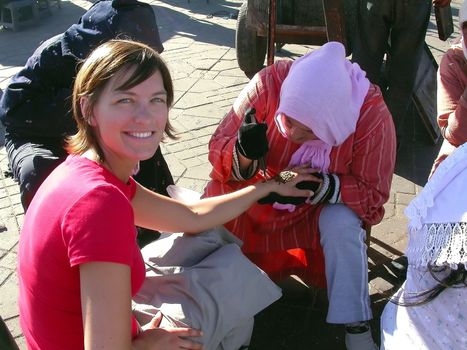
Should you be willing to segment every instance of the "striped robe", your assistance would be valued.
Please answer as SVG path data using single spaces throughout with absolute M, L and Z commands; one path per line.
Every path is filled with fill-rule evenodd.
M 467 77 L 467 62 L 460 44 L 446 51 L 441 60 L 437 75 L 437 104 L 438 114 L 437 118 L 438 124 L 441 130 L 446 129 L 442 134 L 444 138 L 442 146 L 432 168 L 432 173 L 444 159 L 448 156 L 458 147 L 467 141 Z
M 388 200 L 395 161 L 395 150 L 396 140 L 393 122 L 379 88 L 371 84 L 354 131 L 340 146 L 335 147 L 331 150 L 329 172 L 339 175 L 341 186 L 341 195 L 343 203 L 353 210 L 365 224 L 374 225 L 382 220 L 384 213 L 383 204 Z M 295 273 L 314 285 L 325 286 L 324 267 L 324 260 L 319 241 L 318 219 L 322 205 L 313 206 L 306 204 L 298 206 L 295 211 L 276 210 L 270 205 L 255 204 L 243 214 L 225 225 L 230 230 L 244 242 L 242 249 L 246 255 L 274 278 L 279 278 L 284 274 Z M 282 60 L 260 71 L 243 90 L 235 102 L 233 107 L 220 124 L 209 142 L 209 159 L 212 165 L 211 180 L 206 187 L 204 196 L 211 196 L 231 192 L 247 185 L 265 179 L 261 171 L 250 179 L 242 182 L 232 181 L 232 162 L 238 130 L 242 122 L 245 111 L 252 106 L 256 109 L 257 122 L 264 122 L 268 125 L 267 134 L 269 149 L 266 159 L 268 176 L 273 176 L 286 168 L 292 155 L 300 146 L 289 141 L 280 134 L 274 122 L 274 114 L 278 107 L 281 84 L 287 75 L 293 61 Z

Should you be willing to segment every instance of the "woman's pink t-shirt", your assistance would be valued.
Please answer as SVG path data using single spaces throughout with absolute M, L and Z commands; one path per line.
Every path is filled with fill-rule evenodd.
M 136 186 L 131 177 L 128 183 L 123 183 L 110 172 L 96 163 L 80 156 L 69 156 L 66 161 L 57 167 L 41 186 L 27 211 L 20 237 L 18 264 L 20 323 L 29 348 L 46 350 L 83 349 L 84 343 L 80 294 L 79 265 L 88 262 L 98 261 L 120 263 L 131 267 L 132 295 L 136 294 L 142 284 L 145 275 L 144 264 L 136 240 L 133 211 L 130 201 L 135 194 Z

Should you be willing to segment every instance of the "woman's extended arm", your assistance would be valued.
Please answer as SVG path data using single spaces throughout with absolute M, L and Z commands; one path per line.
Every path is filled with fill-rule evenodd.
M 132 342 L 131 337 L 131 314 L 130 267 L 122 264 L 103 262 L 92 262 L 80 265 L 80 276 L 81 302 L 83 318 L 84 338 L 85 350 L 103 349 L 122 350 L 139 350 L 148 349 L 173 350 L 182 348 L 195 350 L 202 349 L 201 344 L 183 338 L 200 336 L 200 332 L 189 328 L 169 329 L 154 328 L 146 330 L 138 335 Z
M 258 200 L 273 192 L 286 196 L 295 196 L 306 197 L 310 196 L 310 191 L 297 189 L 295 185 L 301 181 L 315 179 L 307 173 L 309 169 L 303 169 L 294 179 L 286 183 L 282 183 L 272 180 L 251 185 L 237 191 L 220 196 L 203 199 L 193 204 L 188 205 L 152 192 L 139 185 L 137 187 L 136 193 L 132 201 L 136 225 L 161 231 L 172 232 L 186 232 L 197 233 L 229 221 L 242 213 Z

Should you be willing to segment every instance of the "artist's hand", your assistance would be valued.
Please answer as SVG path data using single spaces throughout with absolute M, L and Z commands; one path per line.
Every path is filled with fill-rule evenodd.
M 307 165 L 302 165 L 286 169 L 286 170 L 299 174 L 307 174 L 311 175 L 310 180 L 311 178 L 311 181 L 319 182 L 320 183 L 322 181 L 320 176 L 315 175 L 321 172 L 320 171 L 319 169 L 312 168 Z
M 267 124 L 263 123 L 257 123 L 252 118 L 256 111 L 252 108 L 246 112 L 244 120 L 238 132 L 238 137 L 236 145 L 237 151 L 243 156 L 249 159 L 254 160 L 260 159 L 261 157 L 265 156 L 268 150 L 268 143 L 266 134 L 267 130 Z
M 141 350 L 145 349 L 158 350 L 166 350 L 185 349 L 196 350 L 203 349 L 203 345 L 186 337 L 199 337 L 203 334 L 200 331 L 189 328 L 158 328 L 161 320 L 162 314 L 158 313 L 150 322 L 142 328 L 143 332 L 139 334 L 133 342 L 133 349 Z
M 433 5 L 437 7 L 444 7 L 449 5 L 451 1 L 452 0 L 433 0 Z

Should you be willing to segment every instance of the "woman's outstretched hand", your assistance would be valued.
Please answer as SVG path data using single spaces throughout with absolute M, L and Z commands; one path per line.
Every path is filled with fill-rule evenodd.
M 300 189 L 295 186 L 302 181 L 310 181 L 318 183 L 318 184 L 322 182 L 322 179 L 312 174 L 318 172 L 318 170 L 311 168 L 307 166 L 300 166 L 291 169 L 283 171 L 267 182 L 274 184 L 274 189 L 270 192 L 274 192 L 282 196 L 295 197 L 311 197 L 314 193 L 313 191 L 305 189 Z
M 276 189 L 271 190 L 266 196 L 258 200 L 258 204 L 269 204 L 276 203 L 298 205 L 305 203 L 309 199 L 320 189 L 322 183 L 322 179 L 319 175 L 317 169 L 310 168 L 307 166 L 301 166 L 283 171 L 267 182 L 275 184 Z
M 162 318 L 162 314 L 158 313 L 149 323 L 142 328 L 143 332 L 139 334 L 137 338 L 133 342 L 133 349 L 138 350 L 168 350 L 183 349 L 196 350 L 203 349 L 203 345 L 198 342 L 194 341 L 188 338 L 203 336 L 202 335 L 201 331 L 189 328 L 159 328 L 160 322 Z

